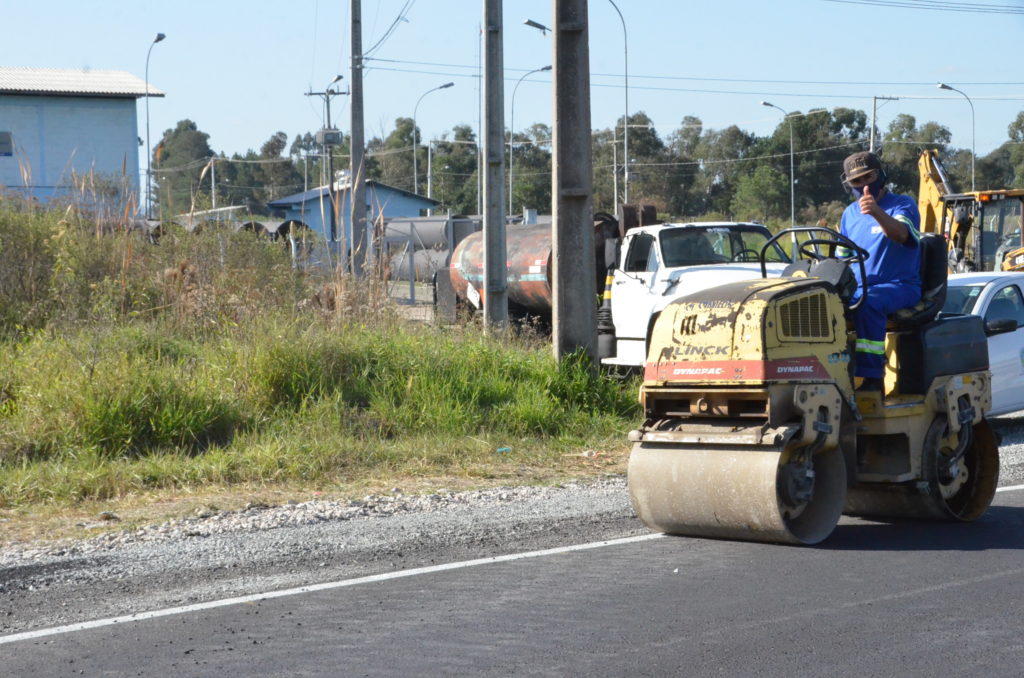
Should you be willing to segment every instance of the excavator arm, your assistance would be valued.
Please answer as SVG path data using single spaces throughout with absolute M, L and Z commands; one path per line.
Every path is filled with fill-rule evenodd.
M 950 182 L 942 165 L 938 158 L 938 151 L 934 149 L 928 149 L 921 152 L 918 162 L 919 178 L 918 205 L 921 217 L 921 233 L 941 233 L 944 204 L 942 197 L 952 193 Z

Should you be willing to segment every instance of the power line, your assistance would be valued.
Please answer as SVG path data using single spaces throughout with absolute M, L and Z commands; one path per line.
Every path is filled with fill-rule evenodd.
M 827 85 L 845 86 L 850 85 L 875 86 L 925 86 L 934 87 L 936 83 L 932 81 L 829 81 L 737 78 L 723 78 L 688 76 L 647 75 L 630 73 L 630 78 L 686 81 L 746 83 L 764 84 Z M 475 70 L 476 66 L 412 60 L 374 58 L 369 60 L 389 63 Z M 1024 85 L 1024 82 L 959 82 L 955 84 L 967 86 L 1003 86 Z M 622 73 L 606 73 L 592 72 L 592 76 L 615 78 L 622 79 Z M 527 72 L 533 69 L 505 68 L 506 71 L 517 72 Z M 448 73 L 435 73 L 448 76 Z
M 708 94 L 727 94 L 731 95 L 775 97 L 781 96 L 788 97 L 823 99 L 863 100 L 871 97 L 867 95 L 845 94 L 801 93 L 770 91 L 746 90 L 730 90 L 666 87 L 635 85 L 631 84 L 630 89 L 658 92 L 670 92 Z M 419 74 L 440 75 L 448 77 L 477 78 L 477 75 L 413 69 L 375 67 L 375 70 Z M 1016 97 L 988 96 L 971 96 L 974 101 L 1024 101 L 1024 96 Z M 897 94 L 900 99 L 931 100 L 944 100 L 951 97 L 937 96 L 925 96 L 902 94 Z M 612 83 L 608 84 L 591 82 L 591 88 L 605 88 L 622 89 L 623 85 Z M 505 78 L 505 80 L 511 82 L 516 78 Z M 932 87 L 935 83 L 929 83 Z
M 946 2 L 935 0 L 825 0 L 823 1 L 844 4 L 848 4 L 915 9 L 924 10 L 958 12 L 999 14 L 1024 14 L 1024 8 L 1011 5 L 995 5 L 978 3 Z
M 380 39 L 372 46 L 363 53 L 364 60 L 371 55 L 374 51 L 380 48 L 383 44 L 394 32 L 400 23 L 407 21 L 406 15 L 416 1 L 414 0 L 407 0 L 396 17 Z

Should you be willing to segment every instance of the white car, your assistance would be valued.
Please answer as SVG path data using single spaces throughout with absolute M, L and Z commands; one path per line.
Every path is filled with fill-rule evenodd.
M 992 272 L 979 272 L 949 275 L 946 300 L 942 312 L 956 314 L 971 314 L 983 317 L 987 326 L 994 321 L 1011 319 L 1017 322 L 1017 330 L 989 335 L 988 340 L 990 370 L 992 374 L 992 392 L 993 408 L 989 414 L 997 415 L 1024 409 L 1024 273 Z

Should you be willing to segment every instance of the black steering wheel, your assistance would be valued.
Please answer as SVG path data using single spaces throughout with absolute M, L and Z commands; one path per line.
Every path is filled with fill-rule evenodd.
M 807 240 L 801 241 L 797 248 L 800 255 L 817 262 L 830 259 L 835 259 L 851 265 L 856 264 L 860 271 L 861 295 L 857 302 L 848 306 L 852 310 L 861 307 L 867 295 L 866 269 L 864 263 L 870 256 L 869 252 L 855 243 L 848 237 L 828 228 L 816 226 L 814 227 L 795 227 L 783 229 L 767 241 L 760 250 L 759 257 L 763 278 L 767 278 L 767 262 L 766 255 L 769 249 L 784 236 L 788 235 L 796 239 L 800 233 L 808 234 Z M 853 254 L 850 256 L 840 257 L 835 253 L 840 246 Z M 823 254 L 819 248 L 824 248 L 827 254 Z
M 759 257 L 758 251 L 751 249 L 743 249 L 734 253 L 730 259 L 733 262 L 742 262 L 757 261 Z

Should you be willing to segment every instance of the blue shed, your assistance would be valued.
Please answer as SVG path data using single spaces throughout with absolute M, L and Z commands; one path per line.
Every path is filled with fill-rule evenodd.
M 365 192 L 367 203 L 367 223 L 369 227 L 380 219 L 389 219 L 397 217 L 419 217 L 422 211 L 435 208 L 442 203 L 436 200 L 372 180 L 367 180 Z M 268 203 L 268 207 L 278 216 L 286 221 L 300 222 L 327 240 L 330 232 L 330 201 L 327 185 L 274 200 Z M 351 220 L 351 184 L 348 171 L 341 171 L 335 189 L 340 199 L 339 225 L 336 229 L 338 241 L 348 243 L 352 241 Z
M 0 186 L 45 201 L 71 188 L 72 176 L 95 172 L 97 176 L 139 196 L 139 138 L 136 105 L 138 98 L 146 96 L 146 82 L 125 71 L 0 67 Z M 149 96 L 162 97 L 163 93 L 150 86 Z

